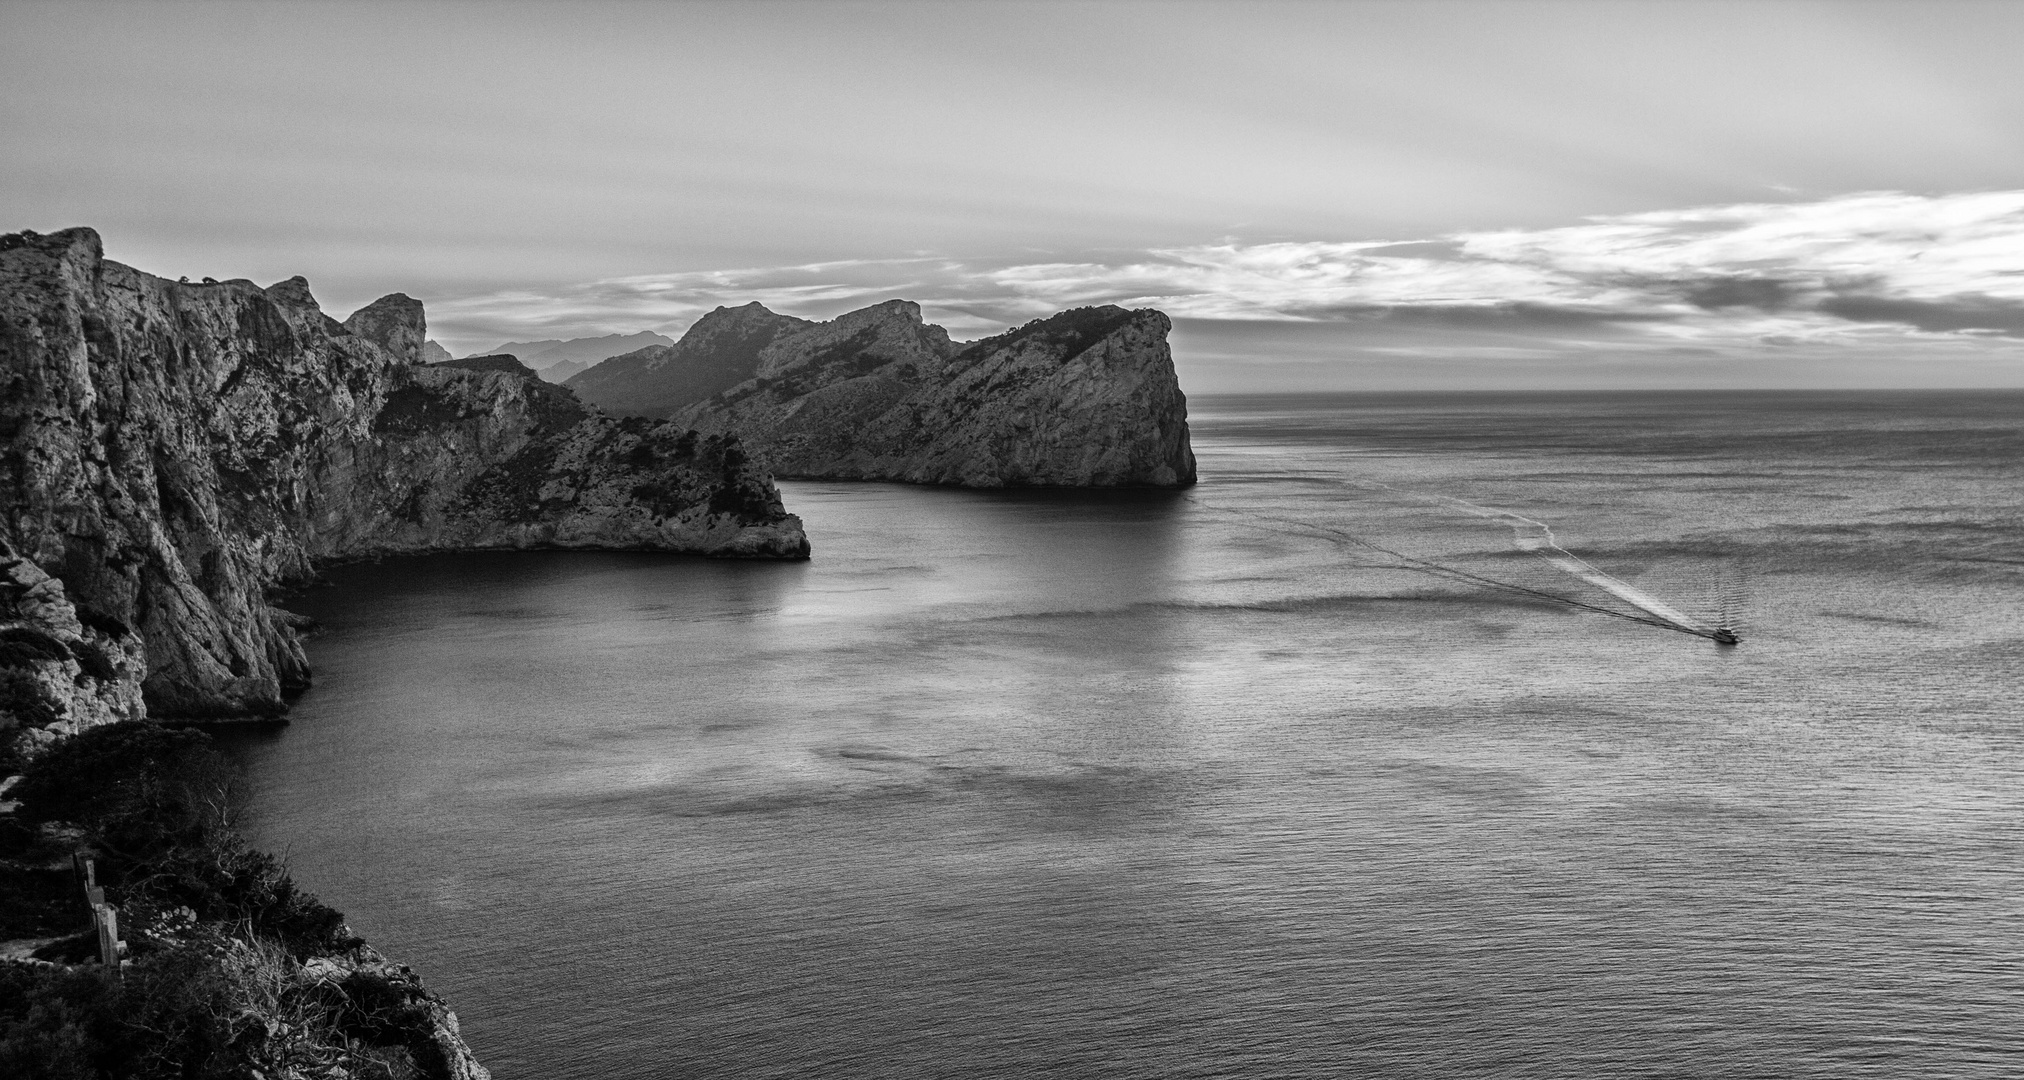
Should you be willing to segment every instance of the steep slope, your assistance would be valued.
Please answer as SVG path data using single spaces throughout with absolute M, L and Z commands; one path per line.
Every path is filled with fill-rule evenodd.
M 1171 324 L 1163 313 L 1105 306 L 1064 312 L 983 341 L 955 347 L 941 328 L 923 322 L 917 304 L 893 300 L 779 337 L 759 352 L 753 378 L 674 414 L 677 424 L 736 434 L 780 476 L 873 479 L 968 486 L 1187 486 L 1196 480 L 1185 410 L 1166 337 Z
M 49 235 L 0 236 L 0 559 L 26 560 L 0 586 L 43 590 L 39 610 L 69 617 L 21 619 L 22 628 L 53 636 L 69 655 L 32 664 L 40 677 L 92 676 L 75 643 L 95 648 L 113 682 L 138 676 L 147 711 L 156 716 L 272 715 L 309 677 L 291 617 L 270 605 L 269 591 L 327 559 L 455 548 L 610 547 L 763 557 L 806 557 L 806 538 L 768 480 L 732 439 L 595 413 L 517 365 L 419 365 L 425 328 L 421 304 L 396 293 L 338 323 L 321 312 L 300 277 L 264 289 L 246 280 L 197 285 L 167 281 L 103 259 L 99 236 L 85 228 Z M 115 689 L 90 695 L 107 715 L 134 711 Z M 62 583 L 60 591 L 34 577 L 37 567 Z
M 611 358 L 566 380 L 565 384 L 584 400 L 613 412 L 658 418 L 740 384 L 759 372 L 761 353 L 781 337 L 814 325 L 807 321 L 777 314 L 754 302 L 735 309 L 720 307 L 700 318 L 677 344 L 651 346 Z

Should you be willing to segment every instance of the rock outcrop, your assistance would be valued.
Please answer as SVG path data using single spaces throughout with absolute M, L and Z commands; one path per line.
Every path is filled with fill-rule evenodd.
M 88 727 L 145 716 L 140 684 L 147 665 L 142 640 L 127 625 L 99 613 L 81 616 L 62 584 L 0 538 L 0 743 L 13 736 L 24 744 L 12 749 L 30 753 Z
M 779 476 L 876 479 L 976 487 L 1033 486 L 1187 486 L 1196 480 L 1185 409 L 1166 338 L 1170 323 L 1162 313 L 1105 306 L 1064 312 L 982 341 L 958 345 L 939 327 L 923 322 L 918 305 L 897 299 L 817 324 L 778 315 L 757 304 L 711 312 L 674 347 L 619 356 L 570 380 L 569 387 L 613 410 L 672 416 L 679 425 L 735 434 Z
M 876 479 L 976 487 L 1029 486 L 1187 486 L 1196 480 L 1185 407 L 1165 337 L 1171 325 L 1162 313 L 1106 307 L 1071 310 L 965 346 L 952 344 L 943 329 L 922 322 L 917 304 L 895 300 L 800 331 L 767 347 L 753 379 L 674 415 L 679 424 L 738 433 L 781 476 Z
M 420 303 L 396 293 L 338 322 L 323 314 L 300 277 L 264 289 L 247 280 L 197 284 L 167 281 L 103 259 L 99 236 L 87 229 L 0 237 L 0 562 L 0 625 L 48 636 L 34 677 L 46 685 L 69 678 L 77 692 L 46 697 L 45 705 L 75 718 L 133 715 L 132 677 L 151 716 L 211 718 L 276 714 L 309 677 L 292 618 L 269 601 L 277 585 L 309 575 L 322 559 L 479 548 L 602 547 L 782 558 L 806 557 L 807 539 L 765 474 L 730 437 L 596 412 L 515 364 L 421 364 L 426 330 Z

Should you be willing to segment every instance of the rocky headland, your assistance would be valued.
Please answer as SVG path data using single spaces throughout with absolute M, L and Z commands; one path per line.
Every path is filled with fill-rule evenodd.
M 339 321 L 323 314 L 300 277 L 263 288 L 246 280 L 187 285 L 104 260 L 97 234 L 76 228 L 48 236 L 9 235 L 0 256 L 0 538 L 9 559 L 29 561 L 62 584 L 45 606 L 75 612 L 57 621 L 109 656 L 137 655 L 139 668 L 114 666 L 118 679 L 136 675 L 148 714 L 191 719 L 277 714 L 309 677 L 292 619 L 273 605 L 274 591 L 332 559 L 485 548 L 616 548 L 748 557 L 805 558 L 808 542 L 767 476 L 731 438 L 597 412 L 507 357 L 422 364 L 423 305 L 395 293 Z
M 956 343 L 903 300 L 812 323 L 751 304 L 706 315 L 677 343 L 648 345 L 553 385 L 510 353 L 451 360 L 427 336 L 422 304 L 393 293 L 338 321 L 322 312 L 304 280 L 174 282 L 107 260 L 92 230 L 0 235 L 0 778 L 0 1058 L 0 1075 L 28 1061 L 48 1075 L 419 1076 L 477 1080 L 487 1075 L 458 1035 L 455 1015 L 408 970 L 374 953 L 270 857 L 246 847 L 229 825 L 230 770 L 190 724 L 278 717 L 310 680 L 298 618 L 278 606 L 287 589 L 333 561 L 431 552 L 539 548 L 647 550 L 742 558 L 807 558 L 800 520 L 785 511 L 770 474 L 982 486 L 1188 486 L 1196 471 L 1162 313 L 1079 308 L 974 343 Z M 125 979 L 101 978 L 66 859 L 95 852 L 104 896 L 135 951 Z
M 45 790 L 40 833 L 0 816 L 2 900 L 47 893 L 49 846 L 65 836 L 106 837 L 168 813 L 157 796 L 189 787 L 169 760 L 131 749 L 156 720 L 210 721 L 277 716 L 310 679 L 296 618 L 277 605 L 278 592 L 333 560 L 442 551 L 532 548 L 604 548 L 760 558 L 807 558 L 808 540 L 764 470 L 732 436 L 594 410 L 507 356 L 426 364 L 423 305 L 394 293 L 339 321 L 323 313 L 301 277 L 262 287 L 250 281 L 172 282 L 105 259 L 93 230 L 0 236 L 0 762 L 0 776 L 61 759 L 71 744 L 112 745 L 119 769 L 93 758 L 50 791 L 104 781 L 140 810 L 69 809 Z M 175 987 L 199 977 L 265 1028 L 226 1027 L 266 1049 L 245 1060 L 315 1063 L 315 1075 L 381 1075 L 366 1066 L 405 1053 L 410 1075 L 483 1076 L 456 1034 L 454 1018 L 407 973 L 364 948 L 266 857 L 245 850 L 227 829 L 206 827 L 135 843 L 102 842 L 111 902 L 133 907 L 135 941 L 165 941 L 111 999 L 93 998 L 66 976 L 0 975 L 0 1004 L 61 996 L 121 1031 L 135 986 Z M 286 983 L 296 1003 L 371 986 L 401 1023 L 294 1030 L 281 1014 L 244 1004 L 253 989 Z M 261 919 L 287 929 L 307 918 L 321 928 L 277 946 Z
M 1070 310 L 973 343 L 955 343 L 941 327 L 923 322 L 918 304 L 896 299 L 819 323 L 779 315 L 756 303 L 709 312 L 674 346 L 654 346 L 608 360 L 565 383 L 585 400 L 632 416 L 671 417 L 681 426 L 735 435 L 778 476 L 881 480 L 987 488 L 1015 486 L 1189 486 L 1196 478 L 1185 408 L 1166 337 L 1171 325 L 1163 313 L 1106 306 Z

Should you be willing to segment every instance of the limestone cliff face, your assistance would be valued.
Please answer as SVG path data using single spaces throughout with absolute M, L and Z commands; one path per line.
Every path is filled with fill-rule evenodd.
M 1185 408 L 1166 338 L 1171 325 L 1163 313 L 1105 306 L 1064 312 L 988 339 L 958 347 L 941 328 L 923 322 L 917 304 L 894 300 L 777 337 L 757 353 L 752 379 L 674 413 L 676 424 L 737 435 L 780 476 L 877 479 L 974 487 L 1033 486 L 1187 486 L 1196 479 Z
M 340 323 L 323 314 L 300 277 L 264 289 L 246 280 L 187 285 L 106 261 L 93 231 L 0 237 L 0 539 L 10 568 L 0 586 L 0 622 L 52 636 L 72 657 L 36 668 L 45 682 L 68 677 L 80 689 L 57 705 L 116 716 L 135 712 L 131 692 L 91 686 L 92 672 L 136 668 L 147 712 L 157 716 L 215 717 L 274 714 L 308 676 L 291 617 L 270 605 L 269 591 L 329 558 L 490 547 L 613 547 L 761 557 L 806 557 L 806 538 L 765 475 L 732 439 L 597 413 L 522 370 L 420 365 L 425 339 L 422 305 L 402 295 L 385 297 Z M 81 662 L 80 643 L 102 653 L 106 666 Z
M 32 752 L 87 727 L 145 716 L 140 686 L 146 667 L 143 642 L 128 626 L 101 615 L 81 618 L 62 584 L 0 538 L 0 715 L 0 740 L 6 740 L 18 727 L 23 750 Z

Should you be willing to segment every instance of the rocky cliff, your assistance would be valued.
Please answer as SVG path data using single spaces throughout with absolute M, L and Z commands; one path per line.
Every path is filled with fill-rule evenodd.
M 1170 323 L 1162 313 L 1105 306 L 1064 312 L 982 341 L 958 345 L 939 327 L 923 322 L 918 305 L 897 299 L 817 324 L 778 315 L 757 304 L 712 312 L 672 348 L 615 358 L 572 379 L 569 386 L 615 410 L 670 415 L 682 426 L 736 434 L 780 476 L 876 479 L 968 486 L 1187 486 L 1196 480 L 1185 409 L 1166 338 Z
M 23 656 L 58 721 L 148 714 L 200 718 L 274 714 L 309 677 L 291 617 L 270 604 L 271 591 L 328 559 L 474 548 L 603 547 L 762 557 L 806 557 L 807 540 L 764 473 L 731 438 L 598 413 L 517 365 L 420 364 L 426 331 L 420 303 L 396 293 L 339 322 L 323 314 L 300 277 L 263 288 L 247 281 L 173 283 L 107 260 L 93 231 L 0 237 L 0 553 L 0 633 L 42 634 Z M 36 710 L 23 700 L 0 716 L 11 727 Z

